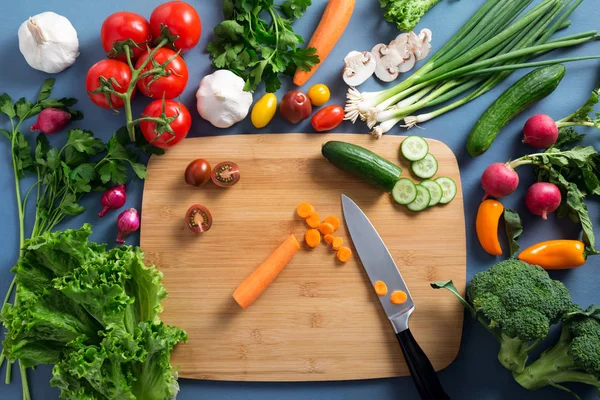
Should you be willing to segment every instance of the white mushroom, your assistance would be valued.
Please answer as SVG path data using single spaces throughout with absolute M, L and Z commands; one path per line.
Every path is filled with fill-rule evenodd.
M 418 36 L 414 32 L 410 32 L 408 42 L 408 49 L 414 53 L 417 61 L 423 60 L 427 57 L 430 52 L 431 48 L 432 32 L 428 29 L 422 29 Z
M 403 61 L 398 67 L 398 69 L 400 73 L 404 73 L 410 71 L 415 65 L 416 61 L 416 57 L 414 53 L 410 52 L 408 52 L 408 58 L 403 60 Z
M 369 52 L 363 52 L 351 51 L 344 59 L 345 65 L 343 69 L 343 76 L 344 82 L 350 86 L 358 86 L 366 81 L 370 77 L 372 76 L 375 71 L 377 63 L 375 57 Z

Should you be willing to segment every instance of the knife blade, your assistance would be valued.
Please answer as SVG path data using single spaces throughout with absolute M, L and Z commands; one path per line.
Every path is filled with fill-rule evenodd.
M 408 328 L 408 318 L 415 308 L 413 300 L 409 290 L 384 242 L 364 212 L 346 195 L 342 195 L 342 205 L 344 217 L 354 245 L 361 261 L 373 286 L 376 281 L 384 281 L 389 290 L 386 296 L 379 296 L 380 302 L 396 333 L 402 332 Z M 400 305 L 393 304 L 390 300 L 391 293 L 397 290 L 404 291 L 408 297 L 406 302 Z
M 450 398 L 445 392 L 430 361 L 413 336 L 408 325 L 408 319 L 416 307 L 405 282 L 385 244 L 373 225 L 368 218 L 355 202 L 345 195 L 342 195 L 342 208 L 347 227 L 359 257 L 373 286 L 379 280 L 385 282 L 389 289 L 387 296 L 379 296 L 380 302 L 394 329 L 410 372 L 422 400 L 449 400 Z M 407 294 L 407 301 L 399 305 L 391 303 L 389 296 L 391 291 L 402 290 Z

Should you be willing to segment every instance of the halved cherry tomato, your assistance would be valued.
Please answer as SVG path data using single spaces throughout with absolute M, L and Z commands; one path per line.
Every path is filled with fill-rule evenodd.
M 149 22 L 145 18 L 138 14 L 130 12 L 122 11 L 113 14 L 106 18 L 101 27 L 101 37 L 102 45 L 105 51 L 110 58 L 114 58 L 125 62 L 126 56 L 123 44 L 129 44 L 130 52 L 133 60 L 137 59 L 146 49 L 146 44 L 151 42 L 151 37 Z
M 196 159 L 190 163 L 187 167 L 185 171 L 185 182 L 190 185 L 198 187 L 202 186 L 208 182 L 211 178 L 211 168 L 210 164 L 207 160 L 201 159 Z
M 190 207 L 187 212 L 185 218 L 187 227 L 195 234 L 200 234 L 207 231 L 211 229 L 212 223 L 212 217 L 209 211 L 206 207 L 202 205 L 197 204 Z
M 112 88 L 118 93 L 126 93 L 132 78 L 132 73 L 128 65 L 121 61 L 110 59 L 106 59 L 98 62 L 89 69 L 86 78 L 86 90 L 93 103 L 100 107 L 108 109 L 118 109 L 124 106 L 123 100 L 114 94 L 110 94 L 110 102 L 104 93 L 91 93 L 100 88 L 100 77 L 108 81 L 114 80 L 111 84 Z
M 229 187 L 235 185 L 239 181 L 240 177 L 240 171 L 238 166 L 235 162 L 225 161 L 227 162 L 222 162 L 216 165 L 212 171 L 211 178 L 214 184 L 220 187 Z
M 318 132 L 322 132 L 331 130 L 339 126 L 344 119 L 344 109 L 341 107 L 336 105 L 332 105 L 324 108 L 319 111 L 312 117 L 311 122 L 314 129 Z
M 191 116 L 187 108 L 182 104 L 172 100 L 164 100 L 164 115 L 163 112 L 163 100 L 155 100 L 149 104 L 143 112 L 142 117 L 165 118 L 177 117 L 169 124 L 173 132 L 169 132 L 166 127 L 158 125 L 152 121 L 141 121 L 140 127 L 146 140 L 154 146 L 165 149 L 174 146 L 186 137 L 191 127 Z
M 185 52 L 196 46 L 200 38 L 202 30 L 202 26 L 200 18 L 194 7 L 182 1 L 171 1 L 158 6 L 152 13 L 150 19 L 150 26 L 153 37 L 158 38 L 161 34 L 161 29 L 163 25 L 168 27 L 169 33 L 173 36 L 178 36 L 178 38 L 174 43 L 175 48 Z
M 188 81 L 188 69 L 186 64 L 182 57 L 176 54 L 174 51 L 167 48 L 160 48 L 154 55 L 155 63 L 162 64 L 173 58 L 165 67 L 167 75 L 161 76 L 157 79 L 152 74 L 137 81 L 137 88 L 145 95 L 152 98 L 163 98 L 170 99 L 178 97 L 184 90 Z M 149 53 L 145 52 L 138 60 L 136 64 L 138 70 L 148 57 Z M 143 73 L 155 68 L 150 60 L 142 72 Z

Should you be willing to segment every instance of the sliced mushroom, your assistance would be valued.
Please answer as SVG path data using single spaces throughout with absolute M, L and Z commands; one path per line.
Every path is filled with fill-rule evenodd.
M 376 61 L 375 75 L 381 80 L 385 82 L 390 82 L 394 80 L 399 76 L 398 65 L 403 62 L 403 56 L 398 52 L 397 48 L 383 44 L 379 44 L 372 48 L 371 52 Z
M 403 61 L 398 67 L 398 69 L 400 73 L 404 73 L 410 71 L 415 65 L 416 61 L 416 57 L 414 53 L 409 52 L 408 54 L 408 58 L 403 60 Z
M 368 78 L 372 76 L 375 71 L 377 62 L 374 56 L 369 52 L 363 52 L 351 51 L 344 59 L 345 65 L 343 69 L 343 76 L 344 82 L 350 86 L 357 86 L 365 82 Z
M 425 59 L 428 55 L 430 53 L 431 47 L 432 32 L 428 29 L 422 29 L 418 36 L 414 32 L 410 32 L 409 36 L 408 43 L 409 50 L 414 53 L 417 61 Z

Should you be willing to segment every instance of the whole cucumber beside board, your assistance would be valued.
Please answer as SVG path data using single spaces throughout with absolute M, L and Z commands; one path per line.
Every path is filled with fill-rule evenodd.
M 467 149 L 470 155 L 477 156 L 487 151 L 501 130 L 515 117 L 534 103 L 544 98 L 553 92 L 561 81 L 565 74 L 566 68 L 560 64 L 535 69 L 516 82 L 497 98 L 482 115 L 477 122 L 470 134 L 467 141 Z

